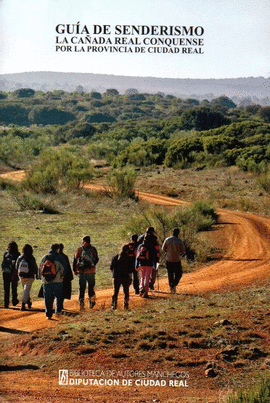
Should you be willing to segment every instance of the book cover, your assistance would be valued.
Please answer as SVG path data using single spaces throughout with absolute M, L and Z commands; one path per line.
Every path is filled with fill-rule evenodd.
M 131 292 L 130 311 L 111 312 L 112 289 L 97 292 L 97 304 L 92 313 L 82 316 L 84 323 L 79 319 L 77 304 L 72 305 L 72 315 L 50 327 L 43 322 L 33 332 L 27 331 L 27 318 L 23 324 L 23 315 L 18 328 L 14 324 L 12 314 L 1 311 L 1 343 L 14 349 L 14 358 L 3 352 L 1 369 L 3 402 L 15 401 L 21 396 L 25 402 L 51 401 L 68 402 L 224 402 L 232 392 L 257 382 L 257 376 L 269 370 L 269 326 L 266 322 L 269 312 L 268 294 L 264 287 L 270 282 L 267 267 L 270 228 L 269 219 L 249 217 L 243 213 L 222 210 L 220 226 L 225 234 L 227 253 L 211 270 L 208 261 L 199 272 L 184 273 L 177 293 L 173 294 L 169 288 L 165 268 L 163 277 L 157 279 L 150 303 Z M 110 106 L 114 101 L 113 94 L 129 95 L 148 94 L 155 96 L 187 99 L 192 103 L 223 96 L 238 102 L 240 106 L 259 104 L 264 107 L 269 105 L 270 52 L 269 47 L 270 7 L 266 0 L 204 0 L 111 1 L 107 0 L 1 0 L 0 93 L 10 93 L 24 88 L 57 97 L 63 91 L 75 94 L 72 102 L 77 105 L 77 95 L 91 93 L 111 95 Z M 177 205 L 173 194 L 175 190 L 173 182 L 166 195 L 156 200 L 157 204 Z M 223 186 L 237 187 L 237 180 L 232 184 L 235 172 L 231 170 L 231 176 L 223 179 Z M 62 231 L 60 218 L 51 220 L 51 228 L 57 228 L 60 237 Z M 105 218 L 114 225 L 119 220 L 112 209 Z M 33 115 L 30 121 L 38 128 L 47 124 Z M 36 255 L 40 255 L 38 236 L 31 233 L 32 241 L 38 245 Z M 248 316 L 248 298 L 257 310 L 256 316 L 253 309 Z M 101 243 L 92 222 L 93 241 Z M 75 252 L 74 244 L 67 241 L 70 256 Z M 4 235 L 0 244 L 4 252 L 7 241 Z M 249 210 L 241 194 L 243 209 Z M 48 351 L 45 325 L 50 339 Z M 244 318 L 240 317 L 241 306 L 246 312 Z M 1 116 L 2 129 L 8 126 Z M 212 179 L 207 176 L 203 185 L 210 183 Z M 99 209 L 98 202 L 90 206 L 95 210 Z M 36 232 L 40 225 L 33 219 Z M 115 245 L 120 246 L 121 238 L 120 234 Z M 226 200 L 224 207 L 234 204 Z M 72 146 L 80 145 L 79 141 L 73 141 Z M 186 176 L 186 187 L 191 178 Z M 134 113 L 141 114 L 139 106 Z M 87 227 L 81 218 L 83 230 Z M 101 257 L 100 268 L 105 264 Z M 3 218 L 6 211 L 1 206 Z M 26 238 L 18 235 L 19 241 Z

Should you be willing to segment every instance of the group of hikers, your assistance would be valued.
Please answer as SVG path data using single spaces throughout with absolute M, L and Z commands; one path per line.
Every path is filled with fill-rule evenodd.
M 96 266 L 99 260 L 97 249 L 91 243 L 90 236 L 84 236 L 81 245 L 74 255 L 72 269 L 68 257 L 63 251 L 63 244 L 52 244 L 49 252 L 43 256 L 38 266 L 31 245 L 27 244 L 22 248 L 22 253 L 19 252 L 17 243 L 13 241 L 9 244 L 2 261 L 2 266 L 4 289 L 4 306 L 8 309 L 10 302 L 10 288 L 12 293 L 12 305 L 16 307 L 19 303 L 17 290 L 19 279 L 22 283 L 23 291 L 21 310 L 31 309 L 32 305 L 30 293 L 34 279 L 41 279 L 42 285 L 38 296 L 44 297 L 46 319 L 51 319 L 54 312 L 56 316 L 62 315 L 64 299 L 71 299 L 71 283 L 74 277 L 73 273 L 78 277 L 79 291 L 79 307 L 81 311 L 85 309 L 85 292 L 87 287 L 89 307 L 93 308 L 96 304 L 95 283 Z M 148 298 L 149 289 L 154 289 L 161 253 L 157 236 L 153 227 L 149 227 L 143 235 L 133 235 L 128 243 L 124 244 L 120 252 L 111 259 L 110 269 L 112 273 L 114 289 L 111 305 L 112 309 L 116 309 L 119 291 L 122 285 L 124 294 L 124 309 L 129 309 L 129 289 L 132 282 L 136 294 L 144 298 Z M 170 289 L 172 293 L 176 293 L 176 288 L 182 276 L 181 258 L 185 255 L 185 245 L 179 237 L 179 228 L 174 228 L 172 235 L 163 242 L 161 249 L 164 253 Z

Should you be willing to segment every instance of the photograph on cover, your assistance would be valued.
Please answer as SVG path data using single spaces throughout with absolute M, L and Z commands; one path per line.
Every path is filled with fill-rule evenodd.
M 265 0 L 190 0 L 125 1 L 121 0 L 0 0 L 0 167 L 1 267 L 0 286 L 1 402 L 124 402 L 131 403 L 170 402 L 207 403 L 269 402 L 270 396 L 270 293 L 269 289 L 270 233 L 270 99 L 270 52 L 269 48 L 270 4 Z

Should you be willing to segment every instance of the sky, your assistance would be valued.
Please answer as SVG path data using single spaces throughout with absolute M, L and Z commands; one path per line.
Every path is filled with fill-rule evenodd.
M 270 0 L 90 0 L 0 0 L 0 74 L 39 71 L 73 72 L 148 77 L 181 78 L 226 78 L 270 76 Z M 78 43 L 86 40 L 87 33 L 90 41 L 108 41 L 104 44 Z M 142 26 L 147 28 L 156 27 L 153 34 L 141 33 Z M 201 40 L 200 44 L 188 44 L 187 40 Z M 131 31 L 133 25 L 139 29 L 141 34 Z M 67 33 L 68 23 L 75 32 Z M 94 26 L 103 30 L 100 34 L 94 31 Z M 167 27 L 167 31 L 160 32 L 160 26 Z M 173 46 L 172 40 L 183 42 Z M 119 49 L 111 52 L 110 47 Z M 173 27 L 172 36 L 169 27 Z M 193 27 L 192 35 L 189 27 Z M 117 32 L 115 26 L 120 26 Z

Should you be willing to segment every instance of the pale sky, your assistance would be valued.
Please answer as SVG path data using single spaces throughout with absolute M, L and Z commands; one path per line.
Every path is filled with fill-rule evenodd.
M 0 74 L 37 71 L 80 72 L 85 73 L 108 74 L 131 76 L 179 78 L 225 78 L 270 76 L 270 4 L 269 0 L 115 0 L 0 0 L 0 24 L 1 29 L 0 58 Z M 203 40 L 202 54 L 183 54 L 181 45 L 179 53 L 152 53 L 155 46 L 145 46 L 145 53 L 134 53 L 134 45 L 125 45 L 133 51 L 124 53 L 87 52 L 86 48 L 90 44 L 77 46 L 77 50 L 83 46 L 85 52 L 75 52 L 74 43 L 69 52 L 56 51 L 56 37 L 62 40 L 66 37 L 69 42 L 61 46 L 69 46 L 72 36 L 76 42 L 80 37 L 85 38 L 86 34 L 58 34 L 55 27 L 59 24 L 79 24 L 81 30 L 86 25 L 89 30 L 91 39 L 95 38 L 93 31 L 93 25 L 110 25 L 111 35 L 98 35 L 112 41 L 113 45 L 115 40 L 115 25 L 130 25 L 141 26 L 158 26 L 203 27 L 204 35 L 191 37 Z M 142 40 L 173 38 L 190 38 L 190 36 L 164 35 L 128 35 L 120 34 L 119 38 L 127 40 L 138 38 L 142 45 Z

